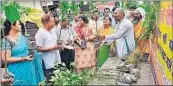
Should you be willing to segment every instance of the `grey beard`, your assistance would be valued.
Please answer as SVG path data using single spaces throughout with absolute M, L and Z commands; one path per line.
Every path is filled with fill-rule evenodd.
M 133 24 L 137 24 L 140 20 L 137 19 L 133 21 Z

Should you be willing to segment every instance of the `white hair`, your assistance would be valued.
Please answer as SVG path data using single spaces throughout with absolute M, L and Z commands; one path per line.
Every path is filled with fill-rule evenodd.
M 123 8 L 116 8 L 115 11 L 117 11 L 121 13 L 125 16 L 125 12 Z

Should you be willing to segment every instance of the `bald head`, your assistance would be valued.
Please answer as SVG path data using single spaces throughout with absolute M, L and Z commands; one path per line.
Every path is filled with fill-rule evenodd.
M 42 24 L 47 24 L 50 20 L 51 16 L 52 17 L 54 16 L 50 14 L 44 14 L 41 18 L 41 19 Z
M 118 8 L 114 11 L 120 12 L 119 13 L 124 15 L 122 16 L 125 16 L 125 12 L 123 8 Z
M 115 20 L 119 21 L 123 19 L 125 15 L 125 12 L 123 8 L 116 8 L 113 15 L 114 15 Z
M 53 16 L 49 14 L 45 14 L 41 17 L 41 21 L 43 25 L 43 27 L 49 30 L 53 28 L 54 26 L 55 21 L 54 20 Z

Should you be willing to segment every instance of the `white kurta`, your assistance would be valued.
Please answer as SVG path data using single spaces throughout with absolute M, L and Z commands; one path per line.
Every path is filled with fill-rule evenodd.
M 100 20 L 98 20 L 97 23 L 97 30 L 96 27 L 96 22 L 94 20 L 90 20 L 88 26 L 89 24 L 89 28 L 93 29 L 92 30 L 93 35 L 97 35 L 98 34 L 97 31 L 98 31 L 101 26 L 102 28 L 103 22 Z
M 133 25 L 131 22 L 132 21 L 127 20 L 125 17 L 122 21 L 118 22 L 118 24 L 116 26 L 116 31 L 115 33 L 111 35 L 107 35 L 105 41 L 107 42 L 111 41 L 116 40 L 116 45 L 118 57 L 122 57 L 121 58 L 125 56 L 127 54 L 128 54 L 125 40 L 126 38 L 127 42 L 127 43 L 130 49 L 130 50 L 134 50 L 135 48 L 134 32 Z

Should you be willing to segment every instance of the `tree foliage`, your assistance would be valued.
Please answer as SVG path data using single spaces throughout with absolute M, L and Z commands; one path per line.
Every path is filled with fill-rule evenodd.
M 142 39 L 148 39 L 153 37 L 153 34 L 155 30 L 156 25 L 156 21 L 160 21 L 157 19 L 159 18 L 160 6 L 160 1 L 155 1 L 151 2 L 145 2 L 145 5 L 143 5 L 146 11 L 146 15 L 145 19 L 143 23 L 143 28 L 145 29 L 144 34 L 139 38 Z

